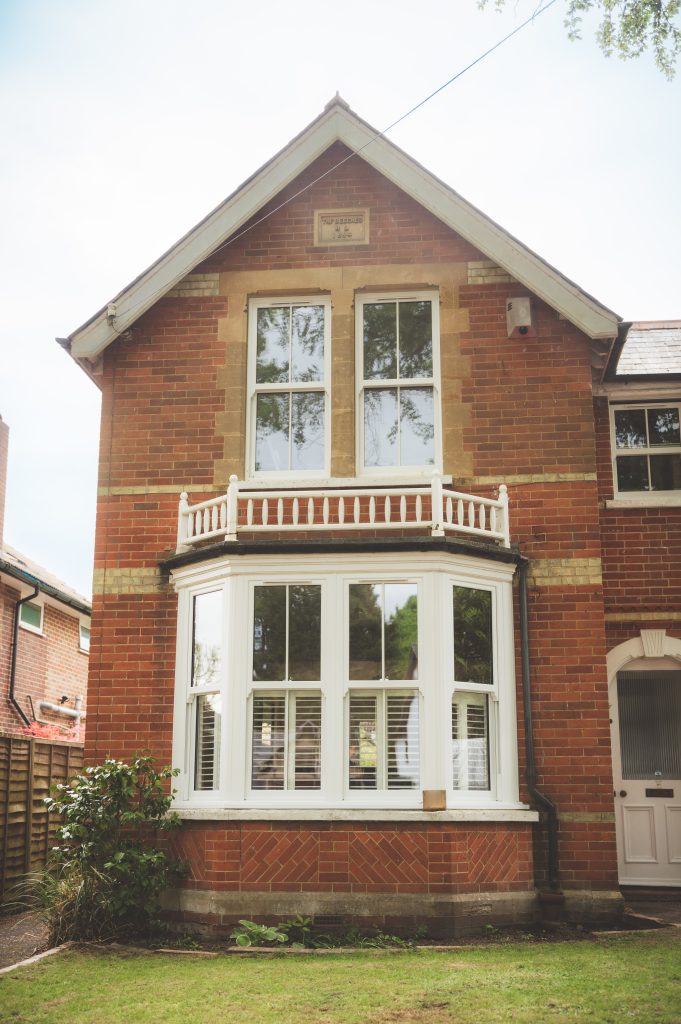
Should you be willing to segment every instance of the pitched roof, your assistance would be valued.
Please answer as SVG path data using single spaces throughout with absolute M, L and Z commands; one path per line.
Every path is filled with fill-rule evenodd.
M 664 378 L 673 375 L 681 376 L 681 321 L 643 321 L 632 323 L 620 353 L 615 372 L 617 377 L 631 376 Z
M 344 100 L 336 96 L 315 120 L 119 294 L 66 339 L 59 339 L 76 359 L 95 360 L 111 342 L 233 234 L 335 142 L 340 141 L 378 171 L 593 339 L 612 339 L 617 333 L 618 316 L 578 287 L 355 114 Z
M 0 572 L 4 571 L 17 578 L 30 578 L 25 582 L 33 582 L 39 586 L 40 590 L 64 604 L 87 615 L 91 614 L 91 604 L 88 599 L 76 591 L 46 569 L 9 545 L 5 545 L 0 551 Z

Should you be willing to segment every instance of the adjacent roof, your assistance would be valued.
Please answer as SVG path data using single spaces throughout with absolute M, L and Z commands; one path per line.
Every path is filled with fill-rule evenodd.
M 681 321 L 644 321 L 632 323 L 619 355 L 615 371 L 616 377 L 652 377 L 663 378 L 673 376 L 681 376 Z
M 42 592 L 68 606 L 84 614 L 91 615 L 91 604 L 87 599 L 44 568 L 33 561 L 9 545 L 5 545 L 0 552 L 0 571 L 28 583 L 32 583 L 38 586 Z
M 66 339 L 59 339 L 77 359 L 94 361 L 117 336 L 130 328 L 139 317 L 231 236 L 337 140 L 359 154 L 362 159 L 532 291 L 592 339 L 611 339 L 616 336 L 619 317 L 561 274 L 355 114 L 338 95 L 311 124 L 109 303 Z

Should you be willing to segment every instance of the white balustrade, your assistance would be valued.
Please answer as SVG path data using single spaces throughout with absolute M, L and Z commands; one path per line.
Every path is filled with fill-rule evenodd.
M 181 492 L 179 507 L 177 547 L 179 552 L 204 541 L 220 538 L 229 541 L 237 541 L 239 533 L 333 531 L 360 531 L 364 529 L 412 529 L 429 530 L 432 536 L 459 534 L 500 542 L 506 547 L 510 546 L 507 487 L 500 484 L 498 498 L 485 498 L 455 491 L 443 485 L 441 476 L 435 473 L 428 487 L 395 487 L 367 486 L 352 488 L 316 488 L 289 490 L 251 490 L 233 474 L 230 478 L 227 494 L 190 506 L 187 493 Z

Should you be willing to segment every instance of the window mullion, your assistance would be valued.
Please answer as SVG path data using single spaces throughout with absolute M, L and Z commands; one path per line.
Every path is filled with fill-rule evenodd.
M 285 701 L 285 726 L 284 730 L 285 738 L 284 763 L 285 783 L 285 790 L 295 790 L 295 737 L 296 721 L 295 698 L 293 694 L 287 690 Z

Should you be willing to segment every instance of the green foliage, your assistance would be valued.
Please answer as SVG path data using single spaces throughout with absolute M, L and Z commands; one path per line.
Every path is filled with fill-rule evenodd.
M 180 823 L 179 816 L 168 813 L 173 794 L 167 791 L 167 782 L 176 772 L 168 768 L 155 771 L 151 756 L 138 756 L 129 764 L 114 760 L 89 768 L 68 783 L 55 787 L 55 796 L 46 799 L 47 808 L 63 822 L 57 832 L 57 845 L 52 848 L 49 867 L 35 882 L 35 892 L 46 916 L 52 942 L 62 942 L 69 939 L 149 938 L 158 917 L 158 898 L 163 890 L 181 878 L 185 872 L 184 866 L 170 859 L 164 851 L 149 845 L 148 840 L 156 831 L 176 828 Z
M 249 920 L 241 919 L 238 927 L 234 928 L 230 934 L 236 945 L 243 947 L 260 947 L 288 943 L 288 937 L 286 932 L 274 926 L 261 925 Z
M 610 56 L 615 52 L 621 59 L 630 59 L 638 57 L 648 49 L 652 51 L 658 69 L 670 80 L 674 77 L 676 63 L 681 52 L 681 29 L 678 18 L 681 7 L 681 0 L 569 0 L 564 22 L 569 38 L 573 40 L 581 38 L 581 29 L 584 16 L 593 10 L 600 12 L 600 21 L 596 33 L 598 44 L 605 55 Z M 505 6 L 507 0 L 494 0 L 494 5 L 498 11 Z M 490 0 L 478 0 L 478 7 L 483 8 L 489 5 Z

